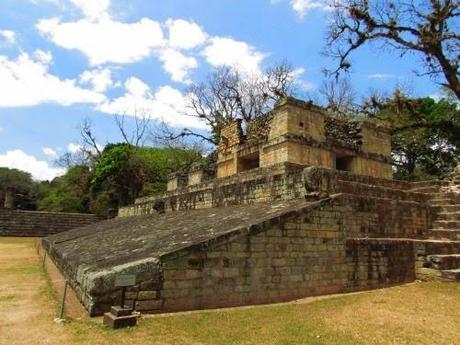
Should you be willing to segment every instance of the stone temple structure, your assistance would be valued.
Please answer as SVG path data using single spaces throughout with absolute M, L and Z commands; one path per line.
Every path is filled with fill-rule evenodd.
M 45 249 L 91 315 L 99 315 L 120 301 L 120 290 L 114 286 L 115 277 L 122 273 L 136 274 L 136 285 L 129 289 L 127 297 L 140 312 L 166 312 L 286 301 L 313 295 L 379 288 L 426 278 L 435 279 L 460 280 L 460 170 L 450 180 L 413 183 L 391 180 L 390 134 L 385 125 L 373 122 L 347 123 L 331 118 L 320 108 L 298 100 L 287 98 L 281 100 L 272 112 L 255 126 L 243 130 L 239 122 L 232 123 L 222 131 L 223 140 L 219 148 L 216 177 L 198 168 L 188 174 L 171 176 L 166 194 L 137 199 L 135 204 L 121 209 L 117 218 L 50 236 L 42 240 Z

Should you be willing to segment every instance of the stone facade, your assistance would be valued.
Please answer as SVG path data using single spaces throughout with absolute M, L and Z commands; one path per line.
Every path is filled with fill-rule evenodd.
M 204 251 L 194 251 L 182 257 L 173 256 L 163 258 L 163 283 L 161 289 L 156 292 L 162 311 L 174 311 L 192 309 L 201 309 L 241 305 L 287 301 L 307 296 L 389 286 L 393 284 L 413 281 L 415 277 L 414 266 L 415 262 L 414 247 L 411 241 L 398 242 L 388 241 L 348 240 L 344 219 L 357 228 L 369 225 L 358 220 L 350 214 L 346 217 L 347 207 L 339 204 L 335 205 L 328 205 L 305 215 L 299 214 L 289 217 L 280 224 L 269 228 L 261 233 L 246 236 Z
M 391 162 L 391 138 L 389 129 L 382 123 L 367 121 L 357 124 L 355 129 L 348 126 L 332 126 L 328 124 L 341 121 L 331 119 L 322 109 L 309 103 L 290 98 L 283 98 L 276 106 L 271 114 L 270 129 L 267 138 L 256 142 L 248 140 L 243 136 L 240 121 L 232 123 L 222 131 L 223 140 L 219 146 L 219 152 L 217 176 L 222 177 L 233 175 L 248 170 L 260 167 L 267 167 L 280 163 L 287 162 L 304 166 L 317 166 L 348 171 L 359 174 L 388 178 L 392 177 Z
M 107 219 L 104 217 L 88 214 L 67 213 L 47 212 L 12 210 L 0 209 L 0 236 L 33 237 L 42 237 L 84 226 Z

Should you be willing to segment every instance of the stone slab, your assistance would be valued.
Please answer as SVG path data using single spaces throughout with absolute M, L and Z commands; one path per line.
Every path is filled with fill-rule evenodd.
M 132 314 L 133 310 L 132 308 L 128 308 L 119 306 L 112 306 L 110 312 L 112 314 L 117 317 L 122 316 L 127 316 Z
M 111 313 L 105 313 L 104 316 L 103 320 L 103 324 L 107 325 L 114 329 L 118 329 L 123 328 L 136 326 L 137 322 L 137 315 L 133 314 L 124 316 L 116 316 Z

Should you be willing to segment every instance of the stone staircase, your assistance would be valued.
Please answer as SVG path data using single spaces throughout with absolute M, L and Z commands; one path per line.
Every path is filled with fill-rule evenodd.
M 411 191 L 425 193 L 429 194 L 429 203 L 431 204 L 433 217 L 432 228 L 428 230 L 428 234 L 429 238 L 426 242 L 431 244 L 425 246 L 419 253 L 419 263 L 417 271 L 417 275 L 423 279 L 439 279 L 455 281 L 460 281 L 460 172 L 458 169 L 452 176 L 450 181 L 438 181 L 414 183 Z

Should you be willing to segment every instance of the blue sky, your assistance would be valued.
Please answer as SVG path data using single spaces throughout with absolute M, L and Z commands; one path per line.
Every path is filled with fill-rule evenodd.
M 63 172 L 53 165 L 53 161 L 65 152 L 79 150 L 79 125 L 86 117 L 92 121 L 100 145 L 120 140 L 112 114 L 123 113 L 134 116 L 145 111 L 154 120 L 162 120 L 173 126 L 202 128 L 202 124 L 182 115 L 187 86 L 204 78 L 213 68 L 230 65 L 254 74 L 269 65 L 286 59 L 298 72 L 298 83 L 303 92 L 314 96 L 323 79 L 322 68 L 335 66 L 334 61 L 322 55 L 327 25 L 331 12 L 323 0 L 175 0 L 153 1 L 127 0 L 2 0 L 0 4 L 0 166 L 14 167 L 31 172 L 36 179 L 50 179 Z M 418 57 L 409 55 L 403 58 L 374 44 L 360 51 L 352 56 L 353 69 L 350 78 L 358 96 L 364 96 L 369 89 L 391 90 L 397 84 L 407 85 L 415 96 L 426 96 L 438 93 L 438 86 L 428 79 L 416 77 L 413 73 L 414 66 L 421 65 Z

